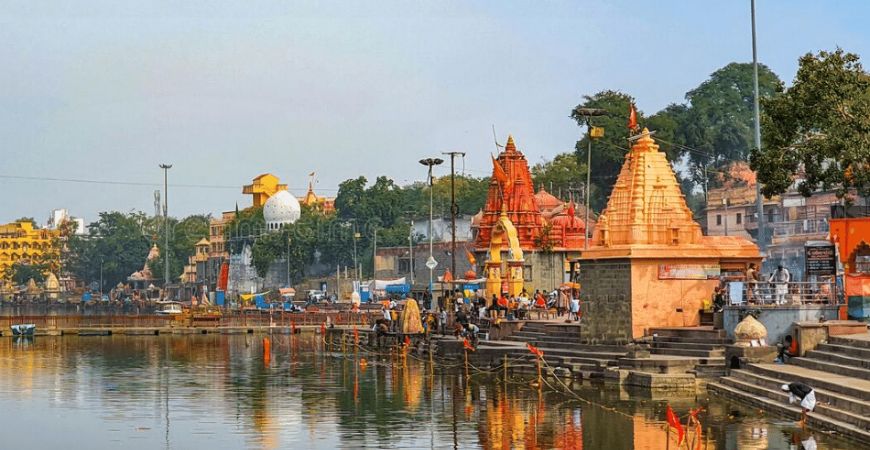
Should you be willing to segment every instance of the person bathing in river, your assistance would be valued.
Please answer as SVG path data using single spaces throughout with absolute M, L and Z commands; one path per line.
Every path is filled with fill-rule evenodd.
M 813 388 L 801 382 L 793 382 L 789 384 L 784 384 L 781 386 L 782 390 L 789 393 L 789 403 L 791 404 L 799 402 L 801 407 L 801 418 L 799 422 L 800 427 L 803 428 L 806 426 L 807 413 L 814 410 L 816 403 L 815 392 Z

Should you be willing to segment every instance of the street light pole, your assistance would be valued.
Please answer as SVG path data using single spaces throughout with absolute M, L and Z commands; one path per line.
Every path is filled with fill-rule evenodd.
M 159 166 L 164 172 L 164 204 L 163 208 L 164 222 L 164 300 L 166 296 L 166 291 L 170 283 L 169 256 L 169 234 L 168 211 L 168 170 L 173 166 L 170 164 L 160 164 Z
M 451 255 L 451 271 L 454 279 L 458 278 L 456 270 L 456 217 L 458 213 L 458 207 L 455 200 L 455 171 L 454 160 L 457 155 L 464 157 L 465 156 L 464 152 L 453 151 L 451 152 L 443 152 L 441 153 L 450 156 L 451 172 Z
M 433 166 L 442 164 L 443 160 L 439 158 L 427 158 L 419 161 L 421 165 L 428 166 L 428 183 L 430 192 L 429 213 L 429 224 L 428 228 L 429 240 L 429 257 L 426 264 L 429 269 L 429 298 L 430 302 L 429 307 L 432 308 L 433 302 L 433 289 L 434 269 L 437 265 L 437 263 L 434 259 L 433 254 L 433 195 L 434 187 L 432 171 L 433 173 Z
M 755 0 L 751 0 L 752 47 L 753 59 L 754 106 L 755 136 L 755 146 L 759 151 L 761 147 L 760 113 L 759 96 L 758 69 L 756 35 Z M 759 249 L 763 252 L 765 248 L 765 236 L 763 206 L 763 199 L 761 193 L 761 184 L 756 175 L 756 197 L 757 221 L 757 242 Z
M 291 240 L 289 236 L 287 238 L 286 247 L 287 251 L 286 252 L 286 266 L 287 272 L 286 281 L 286 285 L 289 289 L 290 285 L 290 246 Z
M 583 117 L 587 128 L 587 138 L 588 142 L 587 155 L 586 197 L 585 214 L 584 250 L 589 248 L 589 240 L 591 239 L 589 221 L 590 217 L 591 185 L 591 170 L 592 134 L 591 117 L 596 116 L 602 116 L 607 115 L 607 111 L 602 109 L 592 108 L 578 108 L 574 111 L 577 116 Z

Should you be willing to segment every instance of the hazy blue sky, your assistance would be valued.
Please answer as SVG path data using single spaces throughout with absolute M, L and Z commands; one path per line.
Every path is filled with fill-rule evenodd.
M 273 172 L 287 182 L 296 194 L 304 192 L 309 171 L 318 172 L 318 192 L 333 195 L 340 181 L 354 176 L 385 174 L 402 184 L 426 177 L 417 159 L 449 150 L 467 151 L 465 170 L 474 175 L 488 175 L 493 123 L 502 142 L 510 132 L 532 163 L 570 149 L 581 131 L 567 116 L 583 95 L 616 88 L 636 96 L 639 108 L 649 114 L 682 97 L 716 69 L 732 61 L 751 61 L 749 0 L 709 1 L 337 1 L 299 2 L 231 1 L 3 0 L 0 5 L 0 176 L 92 179 L 151 184 L 140 186 L 0 179 L 3 194 L 0 222 L 28 214 L 43 222 L 51 208 L 66 207 L 91 222 L 101 210 L 153 210 L 152 192 L 163 179 L 157 163 L 172 162 L 171 183 L 225 187 L 170 187 L 170 214 L 214 213 L 249 204 L 239 187 L 261 172 Z M 863 1 L 758 0 L 759 58 L 789 83 L 795 74 L 797 58 L 806 52 L 839 47 L 868 56 L 870 3 Z

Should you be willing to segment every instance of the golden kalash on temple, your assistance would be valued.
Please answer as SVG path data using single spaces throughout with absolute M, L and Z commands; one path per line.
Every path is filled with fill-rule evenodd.
M 577 268 L 576 280 L 584 287 L 581 293 L 582 308 L 581 335 L 585 341 L 600 343 L 625 343 L 645 335 L 649 329 L 657 327 L 687 327 L 699 325 L 702 305 L 709 300 L 722 275 L 740 276 L 751 262 L 760 263 L 761 257 L 757 246 L 746 238 L 734 236 L 703 236 L 700 225 L 694 221 L 669 162 L 645 128 L 626 157 L 605 209 L 600 216 L 588 249 L 574 263 Z

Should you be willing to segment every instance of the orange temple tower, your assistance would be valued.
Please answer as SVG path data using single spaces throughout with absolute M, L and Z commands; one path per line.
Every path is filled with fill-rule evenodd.
M 543 226 L 543 220 L 537 203 L 527 160 L 523 154 L 517 150 L 512 136 L 509 136 L 504 149 L 493 162 L 493 175 L 475 243 L 476 250 L 484 251 L 489 249 L 494 228 L 498 222 L 503 211 L 516 229 L 520 246 L 524 250 L 531 250 L 535 248 L 535 241 L 540 238 Z
M 721 276 L 740 275 L 750 262 L 760 263 L 761 257 L 757 246 L 746 238 L 734 236 L 703 236 L 700 225 L 694 221 L 669 162 L 645 128 L 628 153 L 605 209 L 600 216 L 592 238 L 592 246 L 579 257 L 578 280 L 581 284 L 585 311 L 581 333 L 588 339 L 600 342 L 626 342 L 644 335 L 653 327 L 698 326 L 700 321 L 699 312 L 704 301 L 709 299 Z

